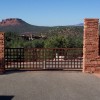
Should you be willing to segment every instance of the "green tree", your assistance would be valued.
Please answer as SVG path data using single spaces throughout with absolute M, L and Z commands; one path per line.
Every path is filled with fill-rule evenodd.
M 57 35 L 59 36 L 54 36 L 52 37 L 47 40 L 46 40 L 45 44 L 45 48 L 63 48 L 67 47 L 68 43 L 68 39 L 65 37 L 61 35 Z

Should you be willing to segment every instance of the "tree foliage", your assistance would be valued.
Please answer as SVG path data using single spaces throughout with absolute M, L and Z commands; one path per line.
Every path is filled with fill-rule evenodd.
M 5 46 L 8 48 L 82 48 L 83 44 L 83 40 L 81 35 L 66 35 L 58 34 L 56 33 L 48 37 L 46 40 L 42 39 L 35 39 L 31 41 L 25 40 L 23 38 L 19 37 L 19 34 L 11 32 L 7 32 L 6 34 L 5 32 Z

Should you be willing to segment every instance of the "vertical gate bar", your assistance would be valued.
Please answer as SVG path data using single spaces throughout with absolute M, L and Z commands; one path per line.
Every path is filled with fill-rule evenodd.
M 28 66 L 27 64 L 26 68 L 30 69 L 30 48 L 28 48 Z
M 18 48 L 14 50 L 16 51 L 15 57 L 14 64 L 15 62 L 15 67 L 16 69 L 16 64 L 18 69 L 17 61 L 18 55 L 17 51 L 18 53 Z
M 17 59 L 18 63 L 17 61 L 19 67 L 21 68 L 20 63 L 20 47 L 18 50 L 18 61 Z
M 43 69 L 43 64 L 42 66 L 41 62 L 45 61 L 44 58 L 44 52 L 45 54 L 44 48 L 41 48 L 40 55 L 42 56 L 38 59 L 40 59 L 40 68 Z
M 80 58 L 78 58 L 78 60 L 79 64 L 77 68 L 80 68 Z M 78 50 L 79 52 L 81 51 L 79 50 Z M 79 53 L 79 55 L 80 55 L 80 54 Z
M 11 55 L 11 58 L 12 58 L 12 62 L 11 62 L 12 64 L 14 63 L 14 68 L 15 68 L 15 62 L 13 60 L 15 55 L 14 54 L 15 53 L 15 48 L 13 49 L 13 55 Z M 12 52 L 12 51 L 11 51 Z M 13 63 L 12 62 L 13 62 Z
M 16 49 L 15 47 L 14 49 L 14 55 L 15 53 L 14 57 L 15 55 L 14 59 L 15 67 L 16 69 L 16 65 L 18 69 L 17 60 L 18 60 L 18 48 Z
M 77 58 L 77 69 L 79 66 L 79 60 Z
M 79 61 L 79 52 L 80 52 L 77 48 L 77 56 L 76 54 L 77 60 L 76 58 L 77 61 L 75 62 Z M 78 64 L 76 68 L 79 68 Z
M 72 53 L 70 53 L 71 58 L 70 62 L 71 70 L 72 68 Z M 70 51 L 72 52 L 71 48 Z
M 21 52 L 21 48 L 19 48 L 19 59 L 18 63 L 21 68 L 23 67 L 21 67 L 21 63 L 22 59 L 21 61 L 22 57 Z
M 66 61 L 65 63 L 65 58 L 66 54 L 65 53 L 65 48 L 64 51 L 64 56 L 63 54 L 64 58 L 64 68 L 62 69 L 65 69 Z
M 52 62 L 51 67 L 53 67 L 53 65 L 55 62 L 56 56 L 54 48 L 52 48 L 51 53 L 52 51 L 52 55 L 53 59 L 52 57 Z
M 5 56 L 5 71 L 8 65 L 7 63 L 8 63 L 7 59 L 8 61 L 7 56 L 8 56 L 7 53 L 7 49 L 5 47 L 5 54 L 4 52 Z
M 31 50 L 30 53 L 30 67 L 32 70 L 32 48 L 29 50 Z
M 7 69 L 8 67 L 9 61 L 8 52 L 8 48 L 5 50 L 7 50 L 6 54 L 7 60 L 6 58 L 7 64 Z
M 31 48 L 29 48 L 28 57 L 28 66 L 26 66 L 27 69 L 31 69 Z
M 80 59 L 81 58 L 77 58 L 77 62 L 78 66 L 77 64 L 77 69 L 80 68 Z M 80 53 L 76 55 L 78 56 L 79 57 Z M 78 51 L 80 52 L 79 48 Z
M 28 67 L 26 68 L 31 69 L 31 55 L 30 57 L 31 52 L 31 48 L 29 48 L 29 56 Z
M 22 65 L 21 67 L 21 64 L 23 61 L 22 49 L 23 50 L 21 47 L 20 52 L 20 56 L 21 60 L 20 63 L 20 67 L 24 68 L 23 67 Z
M 23 63 L 22 61 L 23 68 L 24 70 L 24 66 L 25 58 L 25 52 L 24 48 L 22 48 L 22 52 L 23 58 Z
M 10 48 L 8 48 L 9 56 L 9 65 L 11 65 L 11 59 L 10 61 L 11 57 Z
M 7 69 L 9 65 L 9 59 L 8 55 L 9 57 L 8 48 L 6 48 L 7 52 L 6 56 L 7 54 Z
M 51 51 L 52 53 L 52 59 L 51 57 L 52 61 L 52 62 L 50 66 L 53 66 L 53 61 L 54 63 L 55 57 L 54 49 L 53 47 Z M 51 54 L 50 52 L 49 54 Z
M 17 65 L 17 69 L 18 67 L 18 49 L 19 48 L 15 49 L 17 53 L 15 56 L 16 56 L 15 59 L 15 69 Z
M 30 58 L 29 54 L 30 50 L 28 47 L 28 60 L 26 68 L 30 69 L 28 68 L 30 68 L 30 62 L 29 64 Z
M 76 59 L 78 60 L 78 64 L 77 68 L 80 68 L 80 58 Z M 79 50 L 78 50 L 79 52 L 81 51 Z M 80 55 L 80 54 L 79 53 L 79 55 Z
M 70 62 L 69 53 L 69 49 L 67 49 L 67 55 L 68 63 L 68 67 L 67 68 L 71 67 L 70 66 Z
M 10 66 L 9 67 L 11 68 L 11 50 L 10 52 L 11 49 L 9 47 L 9 62 L 10 60 L 9 64 Z
M 78 62 L 80 62 L 80 58 L 79 57 L 80 57 L 80 53 L 76 56 L 78 56 L 78 59 L 77 58 Z M 77 68 L 80 68 L 80 65 L 78 64 Z M 79 52 L 81 51 L 79 50 L 78 50 Z
M 5 71 L 7 67 L 7 50 L 8 49 L 4 48 L 5 49 L 4 53 L 5 59 Z
M 44 66 L 43 64 L 44 68 L 42 69 L 46 69 L 46 59 L 47 61 L 46 54 L 46 49 L 43 49 L 43 60 L 44 58 L 43 62 Z
M 35 65 L 37 70 L 37 48 L 36 50 L 36 60 Z
M 74 57 L 75 60 L 74 65 L 75 69 L 79 67 L 76 66 L 76 63 L 75 63 L 78 58 L 78 52 L 79 52 L 76 48 L 75 50 L 75 54 L 74 52 L 75 58 Z
M 11 52 L 11 65 L 13 67 L 14 66 L 15 69 L 15 63 L 13 62 L 13 59 L 14 59 L 14 55 L 13 55 L 15 49 L 10 49 Z M 12 51 L 12 50 L 14 50 Z M 13 53 L 12 53 L 13 52 Z M 14 64 L 14 65 L 13 64 Z
M 32 70 L 33 58 L 33 54 L 32 56 L 33 52 L 32 54 L 33 50 L 31 47 L 31 54 L 30 52 L 31 56 L 30 54 L 31 59 L 30 64 L 31 62 L 31 68 Z
M 73 59 L 73 55 L 71 55 L 72 59 L 71 57 L 71 68 L 72 70 L 72 65 Z M 73 53 L 73 50 L 70 49 L 72 53 Z
M 16 65 L 18 69 L 17 61 L 18 59 L 18 48 L 16 49 L 14 49 L 15 57 L 14 58 L 15 67 L 16 69 Z M 16 55 L 16 53 L 17 53 L 17 54 Z
M 27 64 L 26 68 L 30 69 L 30 49 L 28 47 L 28 66 Z
M 22 56 L 21 51 L 22 48 L 21 47 L 19 53 L 20 51 L 19 55 L 20 61 L 19 59 L 19 64 L 22 69 L 23 67 L 21 65 L 22 60 Z
M 13 57 L 12 61 L 14 64 L 14 69 L 16 65 L 15 60 L 15 56 L 16 58 L 15 54 L 17 51 L 17 49 L 15 47 L 13 50 L 13 55 L 12 59 Z M 14 58 L 14 62 L 13 60 Z M 11 50 L 11 52 L 12 52 L 12 51 Z
M 56 47 L 54 54 L 55 52 L 56 57 L 55 58 L 55 67 L 53 64 L 54 68 L 56 68 L 56 65 L 57 57 L 56 53 L 57 55 L 56 50 L 57 49 Z
M 31 47 L 30 59 L 30 64 L 31 66 L 30 66 L 32 70 L 32 48 Z
M 81 58 L 80 61 L 80 69 L 81 67 L 82 62 L 81 64 Z
M 8 49 L 9 55 L 9 65 L 12 65 L 11 64 L 11 57 L 10 48 Z M 11 67 L 12 66 L 10 66 L 10 67 Z
M 57 48 L 56 47 L 56 52 L 58 55 L 56 59 L 56 67 L 55 67 L 57 70 L 59 59 L 59 54 L 60 50 Z
M 22 58 L 21 65 L 24 70 L 24 65 L 23 67 L 24 63 L 23 65 L 24 60 L 23 49 L 22 47 L 21 52 Z
M 39 48 L 39 52 L 38 55 L 39 53 L 38 60 L 38 64 L 40 70 L 41 68 L 40 64 L 41 56 L 41 48 Z
M 42 49 L 38 48 L 39 52 L 38 55 L 39 53 L 38 58 L 38 68 L 41 69 L 40 63 L 41 57 L 41 50 Z
M 61 68 L 62 68 L 63 62 L 61 57 L 59 58 L 59 56 L 63 56 L 62 55 L 62 51 L 63 53 L 62 49 L 60 49 L 60 53 L 58 57 L 59 59 L 58 62 L 59 60 L 61 64 Z
M 28 69 L 31 69 L 31 49 L 29 49 L 29 60 L 28 64 L 29 62 L 28 66 L 29 64 Z
M 37 55 L 38 57 L 37 52 L 37 48 L 36 51 L 36 70 L 37 68 Z
M 17 58 L 15 59 L 17 59 L 16 63 L 17 61 L 17 68 L 19 69 L 18 61 L 19 59 L 18 55 L 19 51 L 19 47 L 17 50 Z
M 45 48 L 45 60 L 44 58 L 45 62 L 45 69 L 49 68 L 48 67 L 48 48 Z
M 68 67 L 67 56 L 67 47 L 65 50 L 65 70 L 67 65 Z
M 10 50 L 10 65 L 12 68 L 11 63 L 11 59 L 12 61 L 11 55 L 12 57 L 11 50 L 12 49 L 8 49 Z
M 57 65 L 56 68 L 57 70 L 58 66 L 58 62 L 60 62 L 60 57 L 59 59 L 60 54 L 62 51 L 63 50 L 58 48 L 57 52 L 58 50 L 58 57 L 56 65 Z
M 14 47 L 13 49 L 10 49 L 11 56 L 10 54 L 11 60 L 11 67 L 13 68 L 14 67 L 15 69 L 15 63 L 13 62 L 14 54 L 13 56 L 14 51 Z M 13 52 L 13 53 L 12 54 L 12 52 Z
M 72 52 L 73 51 L 72 63 L 72 70 L 75 66 L 74 65 L 75 54 L 75 50 L 73 48 Z
M 29 50 L 29 69 L 31 69 L 31 47 Z
M 34 62 L 34 53 L 33 55 L 34 49 L 32 47 L 32 68 L 33 70 Z
M 69 65 L 68 58 L 68 49 L 66 49 L 66 70 Z
M 33 57 L 35 58 L 33 62 L 33 70 L 35 68 L 35 64 L 36 58 L 36 51 L 33 47 Z
M 39 50 L 38 54 L 38 58 L 37 63 L 38 69 L 41 69 L 40 63 L 41 57 L 41 50 L 42 49 L 38 48 L 38 52 Z
M 17 62 L 18 58 L 18 48 L 16 49 L 14 48 L 15 57 L 14 57 L 15 69 L 17 65 L 17 69 L 18 67 Z M 17 53 L 17 54 L 16 55 L 16 53 Z
M 24 64 L 24 68 L 26 68 L 28 60 L 28 48 L 24 51 L 26 51 L 26 56 L 25 57 L 26 59 Z
M 58 51 L 58 54 L 57 61 L 60 62 L 61 67 L 60 65 L 61 69 L 62 67 L 62 62 L 60 57 L 58 56 L 61 56 L 62 50 L 60 49 L 56 50 Z
M 65 49 L 66 53 L 65 51 L 66 56 L 65 59 L 65 65 L 66 63 L 65 68 L 66 69 L 68 65 L 68 61 L 67 52 L 67 48 Z

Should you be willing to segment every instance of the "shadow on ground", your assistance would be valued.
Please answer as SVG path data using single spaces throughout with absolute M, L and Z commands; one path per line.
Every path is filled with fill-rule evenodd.
M 14 96 L 8 96 L 2 95 L 4 96 L 0 96 L 0 100 L 12 100 Z
M 65 72 L 69 73 L 73 72 L 71 73 L 76 72 L 76 73 L 79 72 L 83 72 L 80 70 L 76 70 L 78 71 L 72 70 L 68 70 L 56 69 L 48 69 L 46 70 L 10 70 L 6 71 L 3 75 L 13 74 L 18 73 L 19 73 L 32 72 L 33 72 L 33 73 L 37 71 L 38 73 L 39 71 L 42 72 L 40 71 L 45 72 Z

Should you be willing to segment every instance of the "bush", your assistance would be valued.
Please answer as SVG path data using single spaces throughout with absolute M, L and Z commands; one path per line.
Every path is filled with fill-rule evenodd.
M 45 48 L 66 48 L 68 44 L 68 39 L 66 37 L 62 36 L 56 36 L 49 38 L 45 43 Z

